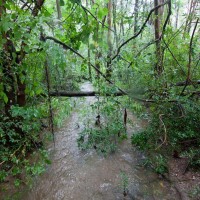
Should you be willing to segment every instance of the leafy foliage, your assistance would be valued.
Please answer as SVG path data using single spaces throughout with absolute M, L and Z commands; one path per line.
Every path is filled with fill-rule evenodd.
M 25 108 L 17 107 L 12 107 L 12 115 L 13 119 L 12 120 L 6 117 L 1 116 L 0 143 L 0 156 L 1 164 L 0 168 L 1 170 L 1 174 L 0 178 L 1 182 L 5 180 L 7 176 L 11 175 L 17 178 L 14 182 L 16 186 L 20 186 L 19 185 L 21 181 L 18 176 L 23 173 L 32 174 L 32 169 L 35 169 L 40 171 L 34 171 L 32 175 L 37 175 L 41 173 L 39 168 L 45 169 L 44 165 L 44 161 L 49 162 L 46 151 L 42 149 L 40 155 L 44 160 L 34 164 L 36 166 L 29 170 L 23 171 L 25 165 L 25 168 L 32 165 L 27 159 L 27 155 L 31 152 L 36 148 L 40 148 L 44 145 L 39 137 L 39 132 L 42 128 L 41 118 L 42 119 L 47 116 L 47 112 L 42 112 L 42 108 L 38 109 L 35 107 L 29 107 Z
M 195 102 L 186 100 L 186 102 L 180 105 L 176 103 L 170 104 L 172 103 L 167 103 L 157 106 L 151 108 L 153 112 L 151 121 L 147 129 L 140 132 L 136 134 L 133 134 L 132 139 L 132 143 L 137 145 L 141 149 L 145 150 L 149 149 L 154 151 L 155 150 L 163 149 L 163 151 L 166 151 L 166 148 L 170 150 L 172 156 L 173 151 L 177 151 L 181 154 L 190 158 L 190 164 L 194 166 L 199 166 L 199 151 L 200 139 L 199 135 L 200 127 L 199 122 L 200 118 L 199 113 L 200 112 L 199 107 Z M 193 149 L 190 147 L 193 146 Z
M 96 121 L 94 125 L 91 125 L 91 123 L 86 123 L 87 125 L 84 130 L 84 131 L 80 133 L 78 140 L 77 140 L 79 148 L 83 149 L 83 150 L 92 148 L 96 149 L 98 153 L 105 155 L 107 155 L 110 153 L 115 152 L 117 148 L 117 144 L 122 140 L 127 138 L 126 131 L 123 120 L 123 113 L 121 107 L 120 109 L 120 104 L 116 97 L 109 97 L 107 98 L 105 97 L 100 99 L 92 105 L 92 107 L 94 111 L 96 110 L 98 114 L 97 113 Z M 102 95 L 108 93 L 108 91 L 112 93 L 113 92 L 115 91 L 115 88 L 110 88 L 105 85 L 101 85 L 100 88 Z

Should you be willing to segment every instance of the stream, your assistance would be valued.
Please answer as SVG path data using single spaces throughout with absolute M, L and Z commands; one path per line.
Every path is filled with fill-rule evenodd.
M 81 113 L 84 108 L 91 107 L 91 104 L 96 101 L 96 97 L 87 97 L 77 103 L 76 108 L 60 129 L 55 134 L 55 150 L 53 144 L 49 146 L 49 152 L 52 152 L 51 161 L 52 159 L 52 164 L 48 166 L 47 171 L 35 180 L 33 186 L 26 194 L 23 199 L 24 200 L 98 200 L 172 200 L 178 200 L 179 197 L 174 187 L 151 171 L 141 166 L 141 163 L 144 159 L 144 155 L 133 147 L 131 144 L 130 139 L 122 141 L 119 146 L 117 152 L 105 157 L 97 154 L 95 150 L 82 151 L 78 149 L 76 141 L 79 133 L 85 128 L 81 118 L 84 116 Z M 142 128 L 142 121 L 137 120 L 137 118 L 129 114 L 128 117 L 135 121 L 135 125 L 128 128 L 129 139 L 133 132 Z M 124 198 L 123 191 L 123 181 L 122 173 L 126 175 L 128 194 Z M 93 90 L 92 86 L 88 81 L 82 85 L 81 90 L 84 91 L 91 91 Z M 93 122 L 91 119 L 91 123 L 94 123 L 95 116 L 93 114 Z

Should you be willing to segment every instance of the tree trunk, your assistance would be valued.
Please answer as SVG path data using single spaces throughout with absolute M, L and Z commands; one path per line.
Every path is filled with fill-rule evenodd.
M 95 44 L 95 66 L 99 71 L 100 69 L 100 60 L 101 54 L 99 48 L 99 28 L 100 26 L 98 21 L 96 21 L 96 26 L 93 37 Z M 100 77 L 100 75 L 97 71 L 96 73 L 96 78 L 99 79 Z M 91 0 L 91 5 L 94 5 L 95 4 L 94 0 Z
M 134 33 L 135 35 L 138 29 L 138 7 L 139 9 L 138 5 L 139 7 L 138 2 L 139 4 L 138 0 L 135 0 L 134 14 Z
M 16 102 L 15 96 L 16 98 L 15 89 L 15 79 L 14 74 L 12 70 L 12 61 L 13 45 L 11 40 L 7 38 L 8 34 L 8 33 L 2 31 L 1 34 L 5 41 L 4 46 L 3 44 L 3 49 L 1 53 L 3 58 L 2 61 L 3 82 L 3 91 L 7 98 L 7 100 L 4 107 L 6 116 L 11 117 L 11 113 L 10 112 L 12 105 L 14 105 Z M 0 7 L 0 18 L 2 22 L 3 14 L 5 14 L 6 13 L 5 0 L 2 0 Z
M 7 102 L 5 102 L 5 112 L 6 116 L 11 117 L 11 113 L 10 113 L 12 105 L 14 105 L 16 104 L 16 100 L 15 98 L 16 96 L 14 84 L 15 81 L 14 76 L 12 72 L 12 67 L 11 69 L 10 63 L 9 63 L 4 60 L 3 67 L 4 82 L 3 83 L 3 90 L 5 94 L 7 97 Z
M 96 45 L 95 58 L 95 67 L 100 70 L 100 55 L 101 55 L 99 51 L 99 24 L 97 21 L 97 24 L 95 34 L 95 40 L 96 44 L 94 45 Z M 97 78 L 99 78 L 99 74 L 97 71 Z
M 185 29 L 185 33 L 187 32 L 189 35 L 191 28 L 192 20 L 194 19 L 196 8 L 198 4 L 197 0 L 191 0 L 190 4 L 189 5 L 189 10 L 186 22 Z
M 21 82 L 20 78 L 21 77 L 17 76 L 17 87 L 18 85 L 17 94 L 17 104 L 21 107 L 25 106 L 26 104 L 26 96 L 25 92 L 26 88 L 26 84 Z
M 123 17 L 121 17 L 120 26 L 120 37 L 122 35 L 123 38 L 125 34 L 124 28 L 124 24 Z M 122 11 L 124 7 L 123 3 L 123 0 L 121 0 L 120 3 L 120 4 Z M 122 39 L 122 41 L 123 41 L 123 40 Z
M 25 106 L 26 102 L 26 96 L 25 91 L 26 87 L 25 83 L 22 82 L 19 73 L 18 74 L 19 68 L 16 73 L 14 73 L 14 69 L 18 68 L 22 63 L 22 62 L 25 57 L 24 46 L 26 46 L 25 42 L 23 40 L 21 44 L 21 48 L 20 52 L 17 52 L 13 42 L 10 38 L 10 32 L 4 33 L 6 32 L 1 32 L 2 37 L 4 38 L 5 42 L 3 46 L 2 57 L 3 55 L 2 71 L 4 75 L 3 84 L 3 90 L 6 96 L 7 96 L 7 100 L 5 103 L 5 114 L 10 117 L 10 111 L 12 106 L 14 105 Z M 34 17 L 37 16 L 44 2 L 44 0 L 36 0 L 35 3 L 34 7 L 32 9 L 32 14 Z M 6 15 L 5 0 L 2 0 L 2 2 L 0 8 L 0 18 L 2 18 L 4 12 Z M 27 33 L 30 34 L 31 30 L 32 29 L 28 29 Z M 25 76 L 25 72 L 23 70 L 22 74 Z
M 179 0 L 177 0 L 175 4 L 176 15 L 175 28 L 177 29 L 178 28 L 178 24 L 179 14 L 180 4 Z
M 112 57 L 111 59 L 112 53 L 112 37 L 111 33 L 112 23 L 112 0 L 109 0 L 108 5 L 108 12 L 107 21 L 108 25 L 107 40 L 108 47 L 107 62 L 106 77 L 109 78 L 111 77 L 112 71 L 112 65 L 111 67 L 112 61 Z
M 90 45 L 90 33 L 88 36 L 88 45 L 87 43 L 88 47 L 88 53 L 87 51 L 88 55 L 88 72 L 90 81 L 92 81 L 92 77 L 91 66 L 91 62 L 90 64 L 91 60 Z M 89 5 L 88 0 L 86 0 L 86 7 L 88 8 Z
M 155 32 L 156 48 L 156 62 L 155 71 L 158 76 L 160 76 L 162 74 L 163 70 L 163 58 L 161 44 L 161 39 L 160 41 L 161 33 L 161 22 L 163 14 L 163 7 L 159 7 L 161 8 L 155 9 L 155 19 L 154 24 Z M 161 4 L 162 3 L 161 1 L 163 0 L 154 0 L 154 7 L 155 7 Z
M 57 10 L 58 19 L 61 19 L 62 17 L 61 8 L 60 4 L 60 0 L 56 0 L 56 4 Z
M 113 25 L 115 33 L 114 35 L 115 39 L 114 39 L 116 43 L 116 47 L 118 48 L 119 44 L 119 39 L 118 38 L 117 31 L 116 16 L 117 16 L 116 3 L 117 3 L 116 0 L 113 0 L 112 7 L 113 5 Z

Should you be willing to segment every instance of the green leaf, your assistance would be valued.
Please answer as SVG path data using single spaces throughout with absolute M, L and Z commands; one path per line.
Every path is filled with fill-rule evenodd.
M 65 4 L 63 0 L 60 0 L 60 6 L 64 6 Z
M 41 89 L 43 88 L 38 88 L 36 91 L 36 95 L 37 95 L 41 94 L 43 90 Z
M 49 11 L 45 10 L 43 12 L 45 17 L 50 17 L 51 15 L 51 13 Z
M 8 103 L 8 98 L 6 94 L 4 92 L 3 95 L 3 99 L 5 103 Z
M 10 10 L 10 5 L 8 3 L 4 5 L 7 10 Z
M 77 3 L 80 4 L 81 2 L 81 0 L 70 0 L 73 4 Z
M 14 181 L 14 185 L 17 187 L 19 187 L 21 183 L 21 180 L 17 179 Z
M 11 26 L 12 28 L 12 23 L 11 23 L 7 21 L 3 23 L 2 26 L 4 32 L 7 32 L 10 28 Z
M 81 67 L 81 71 L 84 72 L 87 70 L 87 66 L 86 63 L 82 63 Z
M 21 37 L 21 32 L 18 30 L 17 30 L 14 32 L 15 40 L 19 40 Z
M 28 53 L 30 50 L 28 46 L 26 46 L 28 45 L 24 46 L 25 53 L 26 51 Z

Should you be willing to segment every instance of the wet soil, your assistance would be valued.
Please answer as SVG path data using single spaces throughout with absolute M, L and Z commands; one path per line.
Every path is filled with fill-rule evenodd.
M 188 169 L 188 166 L 189 162 L 187 158 L 171 158 L 169 161 L 169 171 L 168 176 L 172 185 L 176 188 L 178 193 L 179 193 L 179 198 L 183 200 L 200 200 L 200 175 L 199 171 L 197 171 Z
M 78 105 L 76 110 L 71 116 L 60 130 L 56 134 L 56 144 L 54 149 L 53 145 L 49 150 L 53 152 L 52 159 L 52 163 L 45 174 L 38 178 L 33 187 L 25 196 L 24 199 L 29 200 L 68 200 L 72 199 L 77 200 L 98 200 L 145 199 L 149 200 L 154 199 L 179 199 L 175 189 L 168 183 L 162 180 L 155 174 L 145 169 L 139 165 L 144 157 L 142 154 L 132 147 L 129 140 L 124 141 L 121 143 L 117 152 L 106 157 L 102 157 L 97 154 L 95 150 L 91 150 L 83 152 L 78 149 L 76 141 L 79 133 L 84 129 L 84 120 L 80 119 L 83 115 L 79 114 L 84 107 L 89 107 L 95 102 L 95 97 L 87 97 Z M 141 123 L 132 116 L 131 117 L 135 122 L 135 126 L 129 131 L 131 135 L 135 128 L 135 131 L 141 127 Z M 122 173 L 127 177 L 128 181 L 127 188 L 128 192 L 125 198 L 123 185 L 125 180 L 123 180 Z M 92 86 L 88 83 L 85 83 L 82 87 L 82 91 L 87 91 L 92 90 Z M 88 112 L 86 116 L 92 115 Z M 91 124 L 95 121 L 91 119 Z
M 145 158 L 143 154 L 135 149 L 131 144 L 129 139 L 122 142 L 119 146 L 117 152 L 105 157 L 98 155 L 95 150 L 82 151 L 78 149 L 77 142 L 78 135 L 84 128 L 84 117 L 91 119 L 90 123 L 94 124 L 95 120 L 94 114 L 89 111 L 92 104 L 96 101 L 95 97 L 88 97 L 80 100 L 74 111 L 64 124 L 62 128 L 55 133 L 55 149 L 53 145 L 50 145 L 49 150 L 51 153 L 52 164 L 48 166 L 47 171 L 41 176 L 36 179 L 31 190 L 25 193 L 22 200 L 107 200 L 179 200 L 181 197 L 174 184 L 159 177 L 158 175 L 147 169 L 143 168 L 141 164 Z M 128 127 L 128 137 L 130 138 L 131 134 L 137 131 L 143 127 L 144 122 L 137 120 L 138 119 L 129 113 L 128 112 L 128 117 L 134 122 L 134 126 Z M 84 83 L 81 89 L 83 91 L 90 91 L 93 89 L 90 83 Z M 85 108 L 88 109 L 83 116 L 81 113 Z M 124 184 L 127 192 L 124 196 Z

